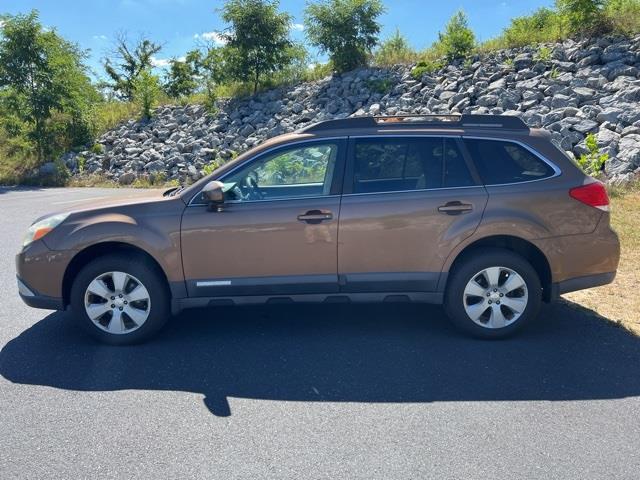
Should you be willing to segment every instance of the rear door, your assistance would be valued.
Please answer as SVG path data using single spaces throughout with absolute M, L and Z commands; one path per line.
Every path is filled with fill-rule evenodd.
M 476 230 L 487 202 L 487 194 L 464 151 L 460 137 L 426 136 L 411 136 L 350 138 L 339 226 L 338 269 L 341 292 L 435 292 L 443 265 L 451 250 Z

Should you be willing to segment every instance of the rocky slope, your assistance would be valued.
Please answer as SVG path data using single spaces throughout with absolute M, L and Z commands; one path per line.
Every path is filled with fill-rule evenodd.
M 498 52 L 415 79 L 411 76 L 409 67 L 400 66 L 390 69 L 364 69 L 306 84 L 265 92 L 249 98 L 224 102 L 217 115 L 207 115 L 202 105 L 158 107 L 151 122 L 129 121 L 99 138 L 104 153 L 83 152 L 67 154 L 62 158 L 74 172 L 78 173 L 78 156 L 85 158 L 83 174 L 99 173 L 127 185 L 139 176 L 163 174 L 167 179 L 192 181 L 202 176 L 204 166 L 213 162 L 222 163 L 265 139 L 325 119 L 345 117 L 350 115 L 476 113 L 519 115 L 532 127 L 543 127 L 550 131 L 555 141 L 565 150 L 576 156 L 586 152 L 585 138 L 588 133 L 595 133 L 601 151 L 610 154 L 605 169 L 607 176 L 616 181 L 627 181 L 640 174 L 640 35 L 632 39 L 603 38 L 596 40 L 548 45 L 548 51 L 533 47 Z

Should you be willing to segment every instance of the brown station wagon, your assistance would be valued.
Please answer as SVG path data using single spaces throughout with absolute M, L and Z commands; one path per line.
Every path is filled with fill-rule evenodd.
M 562 293 L 612 282 L 619 260 L 619 241 L 611 228 L 605 186 L 586 175 L 540 130 L 529 129 L 519 118 L 506 116 L 463 115 L 451 116 L 352 118 L 321 122 L 291 134 L 276 137 L 247 152 L 189 187 L 145 194 L 102 205 L 94 204 L 41 218 L 31 226 L 17 259 L 18 290 L 29 306 L 50 309 L 71 309 L 79 324 L 101 340 L 115 345 L 142 341 L 158 331 L 170 315 L 185 308 L 280 301 L 295 302 L 377 302 L 410 301 L 443 304 L 451 320 L 463 330 L 479 337 L 494 338 L 511 334 L 535 318 L 542 301 L 552 301 Z

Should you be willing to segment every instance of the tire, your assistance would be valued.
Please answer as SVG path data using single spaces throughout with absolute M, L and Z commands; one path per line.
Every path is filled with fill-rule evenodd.
M 166 283 L 158 269 L 142 258 L 115 254 L 101 257 L 85 265 L 79 272 L 73 282 L 70 294 L 70 303 L 75 321 L 86 331 L 101 342 L 113 345 L 126 345 L 140 343 L 149 339 L 159 331 L 169 318 L 170 312 L 170 296 Z
M 451 273 L 445 296 L 445 311 L 456 327 L 465 332 L 478 338 L 489 339 L 505 338 L 517 332 L 537 316 L 541 305 L 542 291 L 540 280 L 535 270 L 528 261 L 519 255 L 508 250 L 496 248 L 483 248 L 474 251 L 461 260 Z

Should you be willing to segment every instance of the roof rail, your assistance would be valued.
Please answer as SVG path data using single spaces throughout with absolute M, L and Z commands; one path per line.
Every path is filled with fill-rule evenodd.
M 299 133 L 310 133 L 331 130 L 388 127 L 403 127 L 430 126 L 459 128 L 463 127 L 486 128 L 499 128 L 513 130 L 530 130 L 520 117 L 505 115 L 474 115 L 466 114 L 458 115 L 452 114 L 450 115 L 409 115 L 387 116 L 368 116 L 352 117 L 325 121 L 313 124 L 300 130 Z

